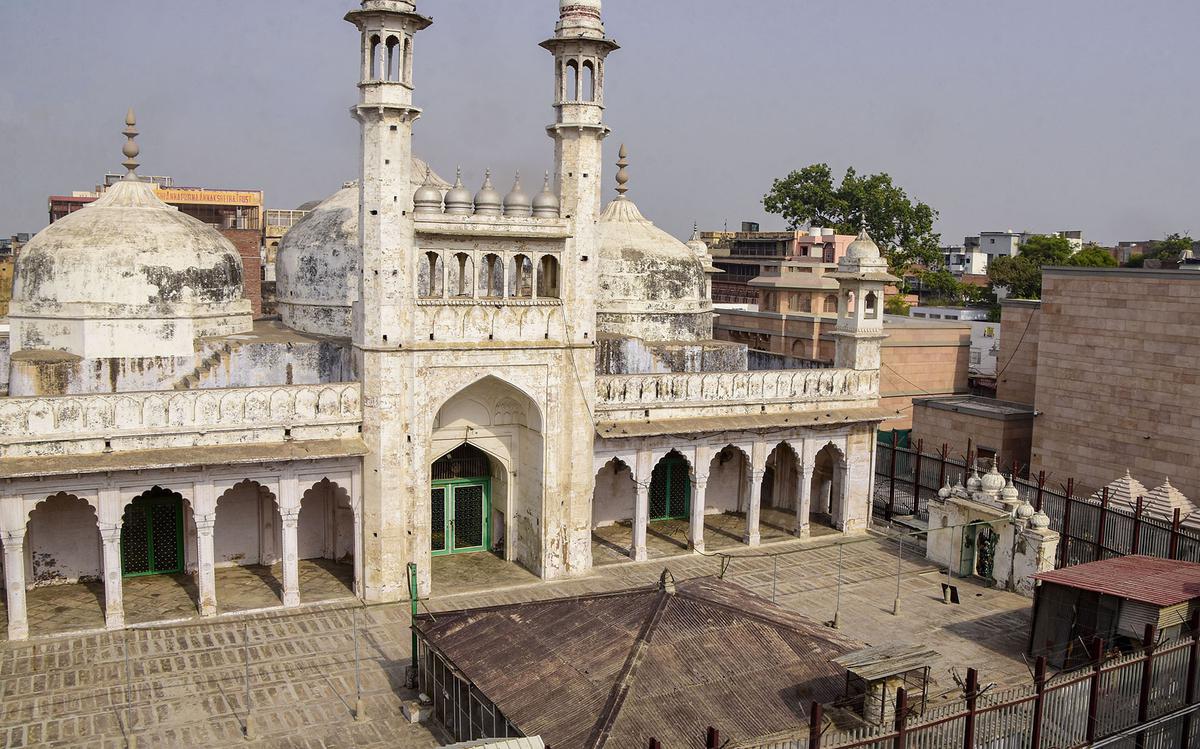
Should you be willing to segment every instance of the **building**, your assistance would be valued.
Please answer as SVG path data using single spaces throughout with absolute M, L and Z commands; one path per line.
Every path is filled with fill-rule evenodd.
M 415 36 L 432 23 L 410 0 L 365 0 L 345 16 L 359 31 L 357 82 L 360 160 L 358 186 L 338 190 L 288 230 L 277 251 L 279 321 L 254 321 L 246 290 L 249 260 L 213 226 L 163 202 L 153 184 L 139 178 L 133 116 L 126 118 L 125 174 L 94 201 L 55 222 L 31 239 L 17 258 L 11 316 L 10 394 L 0 399 L 0 521 L 10 640 L 28 636 L 27 586 L 103 580 L 103 624 L 115 630 L 126 623 L 123 589 L 169 573 L 195 576 L 186 594 L 202 617 L 220 610 L 217 570 L 276 563 L 281 606 L 300 606 L 301 561 L 327 559 L 363 602 L 394 602 L 408 597 L 410 563 L 419 595 L 429 595 L 441 557 L 477 553 L 549 579 L 586 573 L 592 565 L 594 529 L 619 520 L 630 524 L 629 558 L 645 559 L 648 527 L 666 519 L 686 521 L 690 549 L 704 551 L 706 513 L 730 513 L 745 544 L 760 544 L 764 508 L 774 508 L 801 538 L 818 522 L 846 534 L 864 533 L 870 521 L 875 433 L 886 413 L 878 402 L 886 261 L 865 231 L 849 244 L 831 276 L 838 284 L 832 368 L 748 371 L 744 346 L 714 339 L 708 252 L 698 240 L 684 244 L 652 224 L 629 196 L 629 153 L 622 147 L 615 199 L 603 204 L 601 147 L 605 126 L 606 58 L 619 46 L 604 34 L 600 0 L 561 0 L 556 28 L 546 42 L 555 116 L 543 185 L 527 192 L 519 176 L 505 195 L 489 174 L 474 195 L 457 177 L 449 186 L 413 157 Z
M 1073 477 L 1077 494 L 1088 496 L 1129 471 L 1143 486 L 1155 486 L 1193 498 L 1200 497 L 1200 464 L 1192 447 L 1200 438 L 1200 410 L 1191 396 L 1200 362 L 1200 337 L 1190 319 L 1200 297 L 1200 276 L 1192 271 L 1113 268 L 1043 268 L 1042 300 L 1004 300 L 996 398 L 1011 404 L 1020 404 L 1033 412 L 1030 455 L 1011 458 L 1064 482 Z M 921 410 L 916 412 L 913 436 L 934 444 L 955 440 L 958 434 L 942 433 L 940 425 L 923 422 Z M 977 437 L 992 428 L 981 424 L 963 427 Z
M 243 279 L 246 298 L 251 302 L 254 316 L 262 315 L 261 261 L 263 238 L 263 192 L 254 190 L 222 189 L 175 186 L 173 178 L 168 176 L 143 177 L 151 185 L 158 199 L 183 213 L 215 228 L 233 243 L 242 259 L 245 274 Z M 105 174 L 103 182 L 92 191 L 76 191 L 69 195 L 53 195 L 49 197 L 49 220 L 51 224 L 95 201 L 123 179 L 121 174 Z
M 806 273 L 818 274 L 835 270 L 838 262 L 855 237 L 851 235 L 837 235 L 832 229 L 814 228 L 806 231 L 760 232 L 754 224 L 751 231 L 744 223 L 743 231 L 731 234 L 710 232 L 697 235 L 698 240 L 706 241 L 704 237 L 711 237 L 720 242 L 709 248 L 714 267 L 722 273 L 714 282 L 713 298 L 716 303 L 754 304 L 759 302 L 757 291 L 750 287 L 752 281 L 761 277 Z
M 1091 643 L 1098 637 L 1108 645 L 1130 653 L 1141 646 L 1148 625 L 1153 626 L 1156 639 L 1174 639 L 1185 635 L 1193 614 L 1200 611 L 1200 563 L 1131 554 L 1035 574 L 1038 581 L 1029 649 L 1029 656 L 1045 655 L 1050 666 L 1060 669 L 1076 668 L 1092 661 Z
M 538 736 L 550 747 L 642 747 L 651 735 L 665 746 L 697 746 L 709 727 L 721 727 L 723 738 L 740 746 L 768 737 L 777 741 L 807 737 L 807 711 L 811 702 L 829 703 L 843 696 L 848 672 L 834 661 L 864 647 L 825 625 L 781 608 L 735 584 L 709 576 L 676 583 L 666 571 L 659 585 L 580 597 L 420 615 L 415 618 L 422 692 L 432 697 L 432 716 L 460 741 L 489 737 Z M 547 668 L 547 663 L 573 665 Z
M 941 247 L 944 268 L 956 276 L 969 275 L 986 275 L 988 255 L 976 246 L 969 248 L 964 245 Z
M 914 306 L 909 309 L 909 316 L 917 319 L 954 320 L 967 323 L 971 329 L 971 347 L 969 365 L 969 371 L 972 378 L 986 378 L 994 381 L 1000 337 L 1000 323 L 988 321 L 989 309 L 966 307 L 944 307 Z

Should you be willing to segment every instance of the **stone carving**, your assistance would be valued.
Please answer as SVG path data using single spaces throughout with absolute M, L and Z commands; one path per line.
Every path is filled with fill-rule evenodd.
M 878 395 L 878 376 L 876 372 L 826 370 L 775 370 L 755 372 L 719 373 L 678 373 L 639 375 L 609 375 L 596 377 L 599 406 L 654 405 L 665 402 L 782 401 L 810 401 L 830 396 L 864 400 Z
M 32 434 L 41 437 L 112 434 L 150 430 L 184 430 L 212 426 L 239 426 L 258 427 L 352 421 L 361 419 L 361 396 L 359 383 L 183 391 L 168 395 L 155 392 L 46 398 L 38 397 L 4 399 L 0 404 L 0 447 L 27 441 Z

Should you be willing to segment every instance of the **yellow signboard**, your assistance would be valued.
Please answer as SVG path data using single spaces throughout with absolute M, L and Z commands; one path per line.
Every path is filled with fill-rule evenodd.
M 240 191 L 218 190 L 159 188 L 155 187 L 157 196 L 166 203 L 175 204 L 195 204 L 261 207 L 262 203 L 262 193 L 255 191 Z

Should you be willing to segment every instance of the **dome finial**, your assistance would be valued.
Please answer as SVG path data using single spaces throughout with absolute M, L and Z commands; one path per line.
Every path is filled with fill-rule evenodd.
M 126 167 L 128 172 L 124 179 L 137 180 L 136 169 L 140 164 L 135 160 L 141 150 L 134 139 L 139 133 L 136 127 L 136 120 L 134 111 L 131 107 L 127 113 L 125 120 L 126 127 L 121 133 L 126 136 L 126 141 L 122 149 L 122 153 L 126 158 L 122 165 Z
M 619 199 L 623 199 L 628 189 L 629 176 L 627 168 L 629 164 L 628 157 L 628 151 L 626 145 L 622 144 L 619 150 L 618 171 L 616 175 L 617 186 L 616 190 L 619 195 Z

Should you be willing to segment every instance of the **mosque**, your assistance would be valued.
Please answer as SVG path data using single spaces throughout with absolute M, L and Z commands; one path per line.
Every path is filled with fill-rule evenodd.
M 600 0 L 561 0 L 555 33 L 541 45 L 554 59 L 553 167 L 543 180 L 517 180 L 503 196 L 490 174 L 476 193 L 440 177 L 413 155 L 415 36 L 431 24 L 411 0 L 366 0 L 344 17 L 361 31 L 359 103 L 351 110 L 361 129 L 360 176 L 324 201 L 284 237 L 277 261 L 279 322 L 252 320 L 238 253 L 216 230 L 167 206 L 137 174 L 136 122 L 127 116 L 124 181 L 35 236 L 18 256 L 11 307 L 6 396 L 0 397 L 0 534 L 10 640 L 32 636 L 25 599 L 30 588 L 102 581 L 104 626 L 122 628 L 131 578 L 167 574 L 191 576 L 197 613 L 212 617 L 221 611 L 216 577 L 222 566 L 280 564 L 280 606 L 300 606 L 300 561 L 321 558 L 348 566 L 354 595 L 370 603 L 407 598 L 411 563 L 421 595 L 433 592 L 431 569 L 444 555 L 489 554 L 550 580 L 591 568 L 595 530 L 621 523 L 630 526 L 629 557 L 646 559 L 648 530 L 661 521 L 684 524 L 691 550 L 704 552 L 706 517 L 719 513 L 737 517 L 744 544 L 760 544 L 763 509 L 787 513 L 790 534 L 808 536 L 811 522 L 854 534 L 869 524 L 875 429 L 886 413 L 878 407 L 883 287 L 893 280 L 872 239 L 861 233 L 840 262 L 835 365 L 831 368 L 750 370 L 744 345 L 713 340 L 712 267 L 702 241 L 681 242 L 652 224 L 629 196 L 629 153 L 621 147 L 616 198 L 602 205 L 606 57 L 620 48 L 604 31 Z

